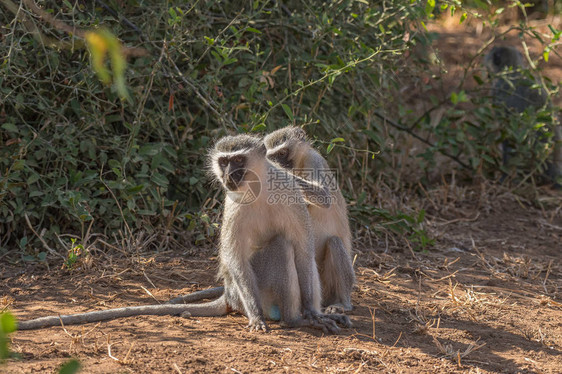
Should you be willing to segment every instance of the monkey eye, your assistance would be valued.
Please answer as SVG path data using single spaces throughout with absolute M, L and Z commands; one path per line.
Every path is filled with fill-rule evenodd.
M 225 167 L 227 166 L 229 162 L 227 158 L 226 157 L 222 157 L 220 158 L 219 158 L 218 162 L 221 167 Z
M 288 155 L 288 150 L 287 148 L 283 148 L 279 150 L 278 153 L 280 156 L 284 157 Z
M 233 162 L 238 163 L 236 164 L 240 164 L 244 161 L 244 157 L 242 156 L 236 156 L 233 158 Z

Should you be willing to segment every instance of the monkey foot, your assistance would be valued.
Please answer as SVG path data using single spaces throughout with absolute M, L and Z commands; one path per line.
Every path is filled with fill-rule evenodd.
M 303 320 L 307 322 L 309 327 L 311 327 L 324 330 L 322 332 L 336 334 L 340 332 L 340 330 L 335 321 L 330 315 L 321 314 L 311 310 L 303 311 Z
M 264 320 L 256 320 L 252 321 L 252 319 L 246 327 L 252 332 L 255 331 L 260 331 L 267 332 L 270 330 Z
M 340 331 L 340 329 L 335 322 L 335 321 L 329 318 L 325 318 L 321 316 L 317 316 L 311 319 L 305 319 L 309 323 L 309 327 L 320 329 L 325 333 L 338 334 Z
M 324 309 L 324 313 L 327 314 L 343 314 L 345 311 L 345 309 L 343 305 L 338 303 L 339 304 L 334 304 L 330 305 Z
M 352 325 L 351 321 L 347 315 L 343 314 L 324 314 L 323 317 L 326 318 L 333 320 L 335 322 L 345 328 L 350 328 L 353 326 Z

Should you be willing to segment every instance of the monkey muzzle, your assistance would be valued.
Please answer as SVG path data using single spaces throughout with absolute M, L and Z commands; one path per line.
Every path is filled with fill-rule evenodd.
M 224 179 L 226 188 L 231 191 L 235 191 L 239 189 L 241 183 L 243 182 L 245 174 L 246 174 L 245 169 L 236 169 L 231 171 L 228 167 L 226 171 L 225 169 L 225 177 Z

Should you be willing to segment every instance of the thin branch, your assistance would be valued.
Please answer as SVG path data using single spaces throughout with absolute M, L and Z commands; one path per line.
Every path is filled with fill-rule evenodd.
M 388 123 L 392 126 L 399 130 L 407 133 L 419 140 L 425 144 L 435 148 L 434 144 L 418 135 L 409 128 L 401 125 L 391 120 L 385 116 L 375 111 L 374 114 L 380 119 Z M 464 168 L 468 170 L 473 170 L 469 165 L 462 161 L 456 156 L 451 154 L 444 150 L 438 150 L 437 151 L 447 157 L 448 157 L 456 162 Z
M 33 0 L 22 0 L 22 3 L 34 14 L 57 30 L 65 32 L 69 35 L 84 39 L 88 30 L 81 29 L 74 26 L 69 25 L 62 21 L 58 20 L 52 15 L 39 7 Z M 43 34 L 35 24 L 24 16 L 22 22 L 25 28 L 39 41 L 46 46 L 54 48 L 66 49 L 83 48 L 86 46 L 82 43 L 77 44 L 66 41 L 62 41 L 51 38 Z M 149 54 L 147 50 L 143 48 L 122 46 L 122 53 L 127 56 L 144 56 Z M 19 12 L 20 8 L 10 0 L 0 0 L 0 4 L 4 5 L 10 12 L 17 16 Z
M 50 253 L 57 256 L 63 258 L 61 259 L 65 260 L 65 257 L 57 252 L 53 249 L 49 247 L 45 240 L 38 234 L 31 224 L 31 223 L 27 214 L 28 213 L 24 213 L 24 217 L 28 226 L 36 237 L 40 240 L 43 245 L 44 248 Z
M 114 10 L 108 5 L 104 2 L 100 0 L 96 0 L 96 4 L 97 3 L 109 13 L 113 16 L 120 20 L 121 22 L 142 36 L 143 34 L 142 30 L 129 20 L 125 17 L 121 15 Z

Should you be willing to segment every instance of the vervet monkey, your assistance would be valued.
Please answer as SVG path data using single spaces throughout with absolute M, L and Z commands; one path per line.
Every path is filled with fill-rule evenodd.
M 311 233 L 310 215 L 295 176 L 269 162 L 266 157 L 266 148 L 261 139 L 245 135 L 221 138 L 211 156 L 213 173 L 227 190 L 220 239 L 220 274 L 223 279 L 227 303 L 236 310 L 244 312 L 248 318 L 250 329 L 266 329 L 264 315 L 277 308 L 281 311 L 281 320 L 290 326 L 311 322 L 333 330 L 337 329 L 333 319 L 347 326 L 350 322 L 346 316 L 325 316 L 320 313 L 321 295 L 320 281 L 314 255 L 314 239 Z M 282 201 L 276 201 L 273 197 L 278 197 Z M 267 316 L 273 319 L 273 314 Z
M 329 189 L 330 193 L 330 200 L 319 204 L 311 204 L 308 209 L 311 216 L 315 247 L 316 260 L 319 269 L 322 288 L 322 301 L 326 313 L 339 313 L 352 310 L 351 297 L 352 288 L 355 281 L 355 277 L 351 257 L 351 234 L 348 220 L 346 202 L 325 159 L 311 145 L 307 138 L 305 131 L 301 128 L 289 126 L 270 133 L 263 139 L 267 149 L 267 158 L 296 175 Z
M 169 304 L 122 308 L 64 316 L 51 316 L 19 323 L 19 329 L 30 329 L 65 324 L 92 322 L 136 315 L 186 314 L 194 316 L 217 316 L 226 314 L 230 310 L 240 311 L 248 317 L 250 330 L 267 330 L 265 318 L 279 320 L 289 327 L 308 326 L 331 332 L 339 332 L 336 322 L 346 326 L 351 326 L 348 316 L 338 315 L 328 316 L 320 314 L 320 284 L 314 257 L 313 239 L 310 233 L 310 218 L 299 188 L 295 188 L 294 176 L 272 165 L 265 157 L 266 150 L 262 141 L 250 136 L 241 135 L 222 137 L 210 154 L 210 168 L 216 180 L 222 184 L 227 192 L 220 235 L 220 266 L 219 275 L 224 281 L 224 293 L 216 300 L 201 304 L 173 305 Z M 269 198 L 272 189 L 262 186 L 265 181 L 277 187 L 276 193 L 283 193 L 291 203 L 270 204 Z M 216 295 L 217 288 L 193 294 L 193 300 Z
M 537 82 L 524 75 L 521 71 L 524 66 L 524 62 L 522 54 L 515 48 L 510 46 L 496 46 L 485 56 L 484 63 L 497 77 L 494 81 L 492 91 L 492 96 L 495 104 L 504 107 L 509 112 L 520 113 L 524 112 L 527 108 L 539 109 L 547 104 L 547 95 L 542 87 L 535 87 Z M 553 150 L 552 161 L 548 165 L 547 175 L 556 183 L 556 179 L 562 175 L 562 129 L 559 124 L 554 124 L 553 130 L 554 134 L 553 139 L 554 145 Z M 505 165 L 514 150 L 504 141 L 503 148 L 503 161 Z
M 503 74 L 495 79 L 492 91 L 492 97 L 496 103 L 516 112 L 521 113 L 530 107 L 539 108 L 546 104 L 547 96 L 542 87 L 532 87 L 537 83 L 521 73 L 520 69 L 524 68 L 524 60 L 522 55 L 516 48 L 509 46 L 496 46 L 485 56 L 484 63 L 495 74 Z

